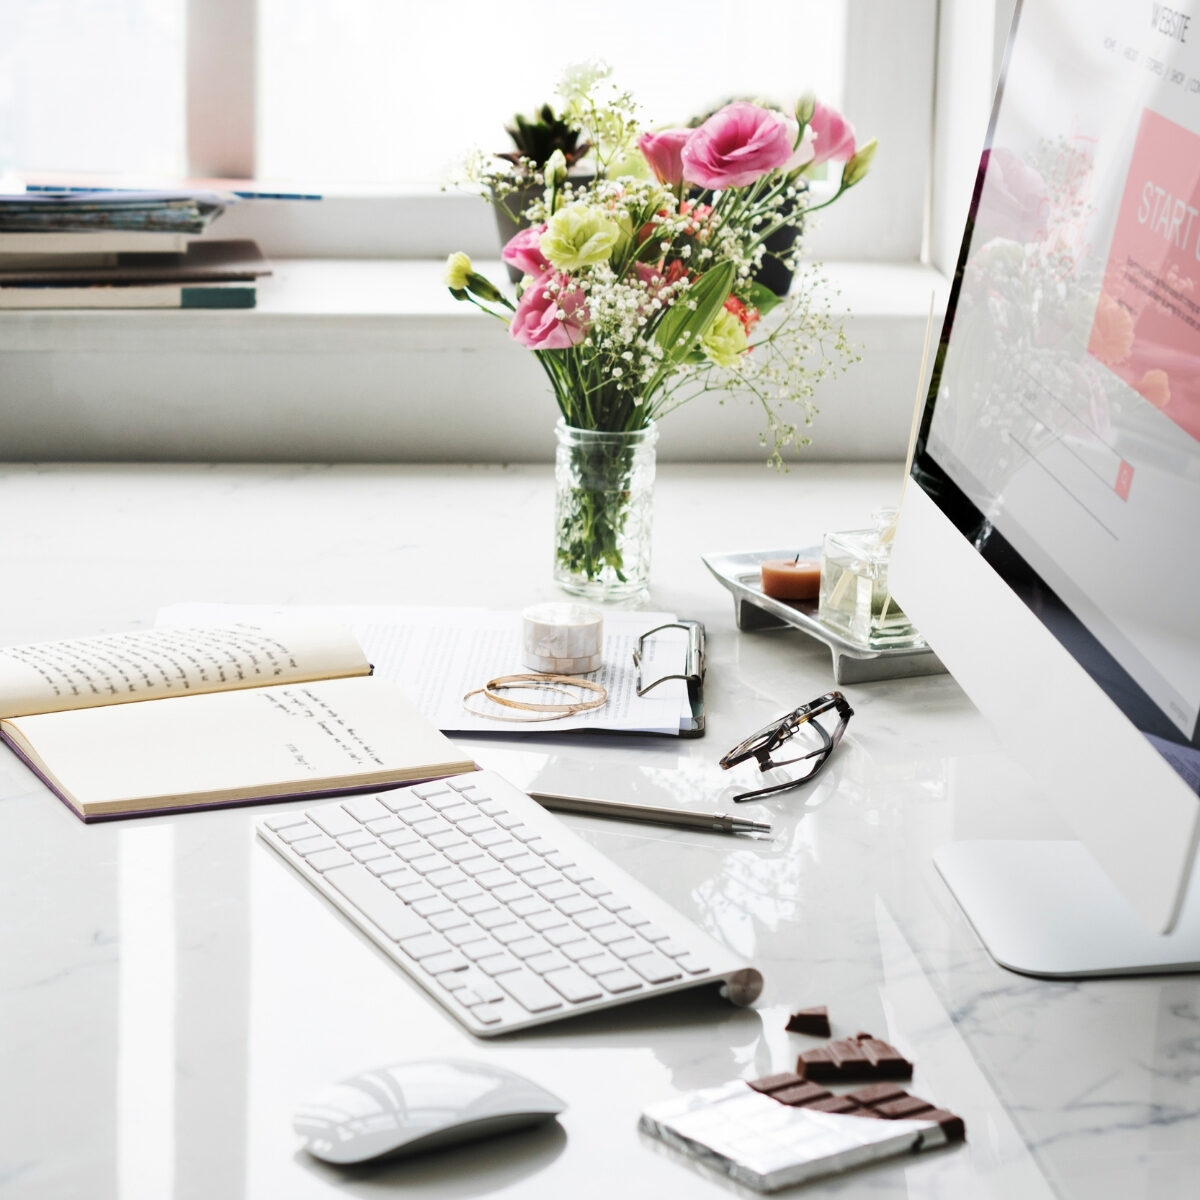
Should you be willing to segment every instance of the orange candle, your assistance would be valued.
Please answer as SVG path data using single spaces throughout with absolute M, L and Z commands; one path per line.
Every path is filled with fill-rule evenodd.
M 773 598 L 795 600 L 817 598 L 820 584 L 820 561 L 798 559 L 768 560 L 761 563 L 761 586 L 764 593 Z

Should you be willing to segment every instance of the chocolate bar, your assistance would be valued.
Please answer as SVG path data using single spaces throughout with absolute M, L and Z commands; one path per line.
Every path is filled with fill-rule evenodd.
M 827 1038 L 831 1036 L 831 1029 L 826 1006 L 818 1006 L 800 1010 L 790 1015 L 785 1029 L 790 1032 L 797 1032 L 814 1036 Z
M 947 1141 L 965 1140 L 965 1123 L 962 1118 L 906 1091 L 893 1083 L 876 1083 L 837 1097 L 812 1082 L 797 1081 L 799 1077 L 780 1074 L 749 1082 L 749 1087 L 791 1107 L 803 1107 L 813 1111 L 887 1120 L 918 1120 L 934 1122 L 941 1128 Z
M 911 1063 L 889 1044 L 866 1033 L 860 1033 L 852 1038 L 835 1040 L 822 1047 L 803 1052 L 799 1057 L 796 1069 L 797 1073 L 810 1081 L 839 1083 L 872 1080 L 911 1079 L 913 1068 Z

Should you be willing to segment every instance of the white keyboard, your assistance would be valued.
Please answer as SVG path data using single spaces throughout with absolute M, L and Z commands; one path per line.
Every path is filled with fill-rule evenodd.
M 258 823 L 259 834 L 470 1031 L 486 1037 L 721 979 L 732 1002 L 749 1005 L 762 989 L 761 973 L 717 942 L 568 829 L 562 821 L 493 772 L 476 773 L 274 814 Z

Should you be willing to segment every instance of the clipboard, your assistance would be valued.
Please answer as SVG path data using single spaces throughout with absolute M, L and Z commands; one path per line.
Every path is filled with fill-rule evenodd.
M 700 621 L 681 619 L 656 626 L 640 635 L 633 652 L 633 660 L 636 670 L 636 693 L 641 697 L 667 680 L 680 679 L 686 682 L 691 712 L 690 722 L 681 719 L 679 736 L 689 738 L 702 737 L 705 731 L 705 710 L 703 688 L 706 667 L 705 654 L 705 629 Z M 665 629 L 682 629 L 688 635 L 683 672 L 663 675 L 651 681 L 644 681 L 642 671 L 644 646 L 647 640 Z

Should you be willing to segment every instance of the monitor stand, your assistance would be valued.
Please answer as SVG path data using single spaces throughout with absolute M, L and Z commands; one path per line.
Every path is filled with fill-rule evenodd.
M 997 841 L 957 842 L 934 851 L 935 864 L 990 954 L 1000 965 L 1024 974 L 1047 978 L 1063 978 L 1200 971 L 1200 878 L 1188 887 L 1179 921 L 1169 936 L 1151 934 L 1086 848 L 1078 841 Z

